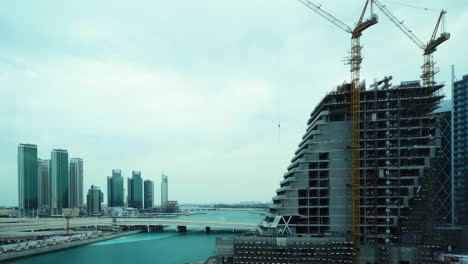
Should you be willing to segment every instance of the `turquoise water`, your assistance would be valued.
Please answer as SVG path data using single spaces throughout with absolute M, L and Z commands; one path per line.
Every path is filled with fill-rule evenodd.
M 48 264 L 57 263 L 78 264 L 89 263 L 110 264 L 143 263 L 166 264 L 182 264 L 191 261 L 198 261 L 205 260 L 209 257 L 215 255 L 215 243 L 216 237 L 223 236 L 234 236 L 239 235 L 225 230 L 213 229 L 212 233 L 206 233 L 200 228 L 188 227 L 188 233 L 179 233 L 173 232 L 174 228 L 170 228 L 163 232 L 155 233 L 144 233 L 96 243 L 76 248 L 18 260 L 8 263 L 21 264 Z M 206 214 L 177 217 L 182 219 L 249 222 L 256 223 L 260 222 L 263 216 L 244 212 L 222 211 L 216 211 Z

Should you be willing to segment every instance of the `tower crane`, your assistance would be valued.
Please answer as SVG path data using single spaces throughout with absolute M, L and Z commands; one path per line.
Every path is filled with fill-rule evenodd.
M 63 213 L 66 220 L 66 234 L 67 236 L 70 235 L 70 219 L 73 218 L 73 215 L 75 208 L 70 208 L 68 212 L 65 212 Z
M 378 0 L 370 0 L 372 1 L 371 5 L 375 4 L 391 21 L 394 24 L 408 37 L 420 48 L 424 51 L 424 63 L 422 67 L 423 71 L 421 77 L 423 82 L 423 86 L 430 86 L 435 85 L 435 75 L 437 72 L 435 68 L 435 63 L 433 59 L 433 54 L 437 49 L 437 47 L 450 38 L 450 34 L 446 32 L 445 33 L 444 20 L 446 12 L 445 9 L 441 11 L 431 38 L 427 44 L 423 42 L 420 38 L 415 35 L 415 33 L 408 28 L 387 9 L 385 5 L 381 4 Z M 440 27 L 442 27 L 441 33 L 439 37 L 436 37 Z
M 360 71 L 363 58 L 361 54 L 362 48 L 360 44 L 360 38 L 365 30 L 378 23 L 378 17 L 372 11 L 371 5 L 371 17 L 364 21 L 364 16 L 371 0 L 366 0 L 365 5 L 358 21 L 354 29 L 352 29 L 347 25 L 324 10 L 319 6 L 307 0 L 298 0 L 306 6 L 344 31 L 351 34 L 351 57 L 350 61 L 351 69 L 351 106 L 352 128 L 352 204 L 352 232 L 354 247 L 354 263 L 359 263 L 360 255 L 360 242 L 361 238 L 360 225 L 360 142 Z

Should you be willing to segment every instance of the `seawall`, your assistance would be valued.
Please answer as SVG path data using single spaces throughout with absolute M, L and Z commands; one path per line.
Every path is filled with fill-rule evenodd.
M 14 252 L 0 254 L 0 262 L 5 262 L 17 259 L 48 253 L 72 248 L 93 243 L 112 239 L 126 236 L 131 235 L 142 232 L 141 230 L 130 231 L 122 232 L 110 235 L 104 236 L 83 240 L 74 241 L 57 245 L 49 246 L 48 247 L 36 248 Z

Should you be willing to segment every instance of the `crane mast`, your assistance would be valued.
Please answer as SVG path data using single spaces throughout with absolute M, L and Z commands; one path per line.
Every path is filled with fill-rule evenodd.
M 437 72 L 435 68 L 435 63 L 433 58 L 433 54 L 437 49 L 437 47 L 450 38 L 450 34 L 444 31 L 444 19 L 446 12 L 445 10 L 442 10 L 440 14 L 436 25 L 431 38 L 427 44 L 422 41 L 413 31 L 408 28 L 387 9 L 385 5 L 381 4 L 378 0 L 370 0 L 373 2 L 370 4 L 375 4 L 391 21 L 398 28 L 411 40 L 421 49 L 424 51 L 424 63 L 422 67 L 423 71 L 421 77 L 423 82 L 423 86 L 431 86 L 436 84 L 435 80 L 435 76 Z M 436 38 L 438 31 L 442 25 L 442 32 L 440 36 Z
M 353 262 L 357 264 L 360 263 L 360 246 L 361 242 L 360 221 L 360 191 L 361 187 L 360 180 L 360 86 L 360 73 L 362 61 L 362 47 L 360 43 L 360 38 L 365 30 L 378 23 L 378 17 L 371 11 L 371 17 L 364 21 L 365 14 L 371 0 L 366 0 L 364 7 L 356 27 L 352 29 L 344 23 L 329 13 L 325 11 L 319 6 L 307 0 L 298 0 L 318 14 L 337 26 L 344 31 L 352 35 L 351 42 L 351 56 L 350 60 L 351 70 L 351 106 L 352 136 L 351 151 L 352 161 L 351 168 L 352 202 L 352 233 L 354 249 L 354 258 Z
M 360 38 L 365 30 L 378 23 L 377 15 L 371 14 L 371 18 L 363 22 L 363 18 L 369 3 L 369 0 L 367 0 L 359 20 L 352 33 L 351 64 L 351 102 L 352 136 L 352 154 L 351 152 L 352 163 L 352 231 L 354 250 L 354 258 L 353 263 L 357 264 L 360 263 L 361 225 L 360 220 L 361 216 L 360 209 L 360 192 L 361 188 L 360 177 L 360 93 L 360 71 L 363 58 L 361 53 L 362 49 L 360 42 Z

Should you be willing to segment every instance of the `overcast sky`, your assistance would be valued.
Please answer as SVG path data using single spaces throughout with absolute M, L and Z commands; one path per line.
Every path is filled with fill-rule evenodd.
M 169 199 L 190 202 L 270 201 L 305 130 L 308 116 L 320 99 L 329 91 L 350 78 L 349 67 L 341 62 L 350 49 L 350 36 L 294 0 L 283 0 L 111 1 L 82 0 L 78 1 L 35 1 L 18 0 L 0 2 L 0 205 L 17 205 L 17 145 L 26 142 L 38 144 L 40 158 L 49 158 L 52 148 L 68 149 L 70 157 L 84 158 L 85 190 L 92 184 L 101 186 L 106 193 L 106 178 L 113 169 L 122 169 L 124 177 L 130 176 L 132 170 L 141 170 L 143 178 L 155 181 L 156 204 L 160 203 L 160 176 L 162 172 L 169 176 Z M 466 58 L 468 14 L 466 0 L 435 1 L 431 0 L 380 0 L 424 40 L 430 39 L 440 8 L 448 9 L 446 25 L 453 38 L 441 46 L 435 56 L 440 72 L 437 76 L 438 81 L 450 84 L 450 65 L 455 63 L 458 78 L 468 73 L 468 63 Z M 391 24 L 383 14 L 376 10 L 381 22 L 364 33 L 362 76 L 369 83 L 388 75 L 394 75 L 394 82 L 419 79 L 423 62 L 422 51 Z M 325 9 L 351 26 L 357 21 L 364 1 L 346 0 L 315 0 Z M 395 3 L 429 7 L 429 11 Z

